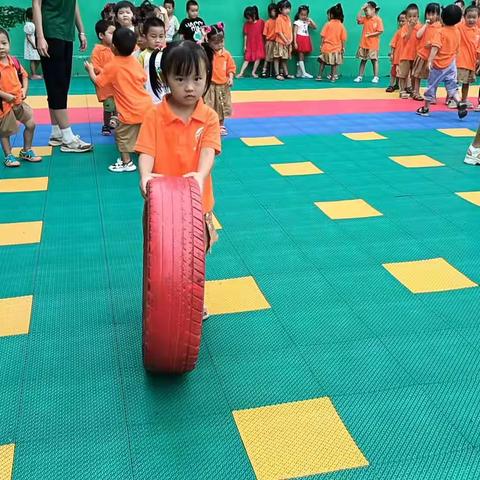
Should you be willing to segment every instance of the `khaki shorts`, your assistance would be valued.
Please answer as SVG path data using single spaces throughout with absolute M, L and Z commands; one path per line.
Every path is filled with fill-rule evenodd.
M 276 42 L 275 41 L 267 40 L 265 46 L 266 55 L 265 60 L 268 62 L 272 62 L 274 58 L 275 50 L 275 46 Z
M 462 68 L 458 68 L 457 71 L 457 79 L 458 83 L 465 84 L 471 84 L 475 82 L 476 80 L 476 76 L 474 71 Z
M 413 64 L 412 71 L 412 75 L 414 78 L 423 79 L 428 79 L 430 71 L 429 72 L 428 65 L 428 61 L 418 56 L 417 56 Z
M 356 58 L 366 61 L 369 60 L 378 60 L 378 56 L 379 54 L 378 50 L 372 50 L 359 47 L 358 52 L 357 50 Z
M 135 152 L 135 147 L 141 124 L 135 124 L 131 125 L 120 122 L 118 126 L 115 130 L 115 132 L 117 147 L 120 153 L 131 153 Z
M 408 78 L 412 71 L 413 63 L 415 62 L 408 60 L 401 60 L 397 68 L 397 77 L 401 79 L 405 79 Z
M 277 42 L 275 42 L 274 54 L 274 58 L 277 59 L 287 60 L 291 58 L 291 45 L 287 46 Z
M 212 83 L 210 87 L 204 97 L 205 103 L 217 112 L 220 121 L 223 122 L 224 119 L 231 116 L 232 112 L 232 104 L 230 87 L 227 85 L 218 85 Z
M 33 112 L 30 106 L 24 102 L 19 105 L 15 106 L 5 115 L 0 119 L 0 137 L 9 137 L 14 134 L 18 132 L 18 122 L 25 124 L 32 120 L 33 116 Z
M 343 56 L 341 52 L 333 52 L 329 53 L 323 53 L 318 57 L 318 61 L 323 63 L 327 65 L 339 65 L 343 64 Z

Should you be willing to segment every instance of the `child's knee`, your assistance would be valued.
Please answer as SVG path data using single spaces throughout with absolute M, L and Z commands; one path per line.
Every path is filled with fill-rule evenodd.
M 36 125 L 33 119 L 30 119 L 24 123 L 25 129 L 29 131 L 34 131 L 36 127 Z

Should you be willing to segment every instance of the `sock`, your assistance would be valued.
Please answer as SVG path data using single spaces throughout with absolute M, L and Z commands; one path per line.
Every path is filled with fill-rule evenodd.
M 298 64 L 298 68 L 300 69 L 301 73 L 305 75 L 306 73 L 304 62 L 305 61 L 299 61 Z
M 74 136 L 71 127 L 69 127 L 65 129 L 61 129 L 61 134 L 63 142 L 63 143 L 68 144 L 69 144 L 74 141 Z
M 62 135 L 60 127 L 57 125 L 52 125 L 51 137 L 58 138 L 60 138 Z

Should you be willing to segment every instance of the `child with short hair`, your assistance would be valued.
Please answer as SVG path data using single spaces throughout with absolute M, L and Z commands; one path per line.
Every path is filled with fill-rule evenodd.
M 199 15 L 199 3 L 195 0 L 188 0 L 186 4 L 186 8 L 187 16 L 180 24 L 178 32 L 182 39 L 189 40 L 197 42 L 201 42 L 203 39 L 203 35 L 202 28 L 206 25 L 203 19 Z
M 324 26 L 321 32 L 321 53 L 318 59 L 320 64 L 319 73 L 315 80 L 322 81 L 324 69 L 327 65 L 331 66 L 330 80 L 333 84 L 338 78 L 338 66 L 343 64 L 343 57 L 345 50 L 345 45 L 347 38 L 347 32 L 343 24 L 344 18 L 343 9 L 341 4 L 336 4 L 327 11 L 328 22 Z
M 115 25 L 105 20 L 99 20 L 95 26 L 95 31 L 100 42 L 94 48 L 91 55 L 91 59 L 96 75 L 99 75 L 107 64 L 114 58 L 114 54 L 112 50 L 112 37 L 115 30 Z M 103 124 L 101 134 L 104 136 L 111 136 L 111 132 L 112 128 L 110 123 L 112 118 L 115 114 L 115 103 L 113 99 L 113 90 L 109 89 L 102 89 L 98 87 L 96 89 L 98 100 L 103 103 Z
M 457 104 L 458 114 L 459 118 L 464 118 L 468 113 L 466 102 L 462 102 L 458 92 L 457 81 L 456 56 L 460 46 L 460 33 L 457 27 L 462 18 L 462 11 L 457 5 L 449 5 L 442 10 L 441 17 L 444 26 L 440 28 L 431 43 L 432 46 L 428 61 L 428 67 L 430 71 L 428 82 L 428 88 L 424 94 L 425 100 L 425 105 L 417 110 L 417 114 L 421 116 L 430 116 L 430 104 L 436 100 L 436 94 L 439 84 L 444 82 L 447 93 Z
M 360 63 L 359 74 L 353 81 L 359 83 L 363 81 L 363 77 L 368 59 L 372 64 L 374 75 L 372 83 L 379 83 L 379 69 L 378 62 L 380 43 L 380 35 L 384 32 L 383 22 L 378 13 L 380 9 L 374 1 L 367 1 L 362 7 L 357 15 L 357 23 L 363 26 L 362 34 L 359 48 L 356 55 L 361 61 Z
M 166 36 L 166 42 L 171 43 L 175 38 L 179 29 L 180 25 L 178 18 L 174 15 L 175 7 L 175 0 L 164 0 L 164 6 L 167 12 L 168 17 L 169 21 Z
M 115 4 L 114 11 L 115 17 L 115 21 L 118 27 L 128 28 L 132 31 L 135 31 L 135 20 L 136 9 L 134 5 L 130 1 L 124 0 L 119 2 Z
M 231 116 L 232 112 L 231 89 L 233 85 L 236 66 L 231 54 L 224 48 L 224 26 L 222 22 L 218 24 L 208 27 L 207 40 L 209 49 L 213 52 L 212 69 L 212 82 L 204 97 L 205 103 L 213 109 L 218 115 L 220 123 L 220 130 L 222 137 L 229 134 L 224 124 L 225 118 Z
M 261 60 L 265 60 L 265 48 L 263 36 L 265 22 L 259 18 L 259 12 L 257 6 L 249 6 L 244 11 L 244 15 L 245 21 L 243 30 L 244 38 L 244 61 L 237 78 L 243 78 L 245 71 L 251 62 L 253 62 L 252 77 L 258 78 L 257 70 Z
M 275 41 L 276 36 L 275 29 L 275 24 L 278 13 L 277 8 L 277 4 L 272 3 L 268 5 L 268 15 L 269 19 L 265 22 L 263 34 L 265 38 L 265 60 L 261 74 L 261 78 L 268 78 L 272 73 L 271 68 L 273 64 L 274 59 Z
M 391 50 L 389 55 L 390 59 L 392 65 L 390 75 L 390 84 L 388 88 L 387 86 L 386 93 L 391 93 L 399 89 L 397 73 L 398 66 L 400 62 L 401 47 L 400 36 L 403 27 L 406 23 L 406 11 L 402 11 L 397 18 L 397 30 L 392 39 L 390 44 Z
M 85 61 L 85 67 L 93 83 L 99 88 L 111 88 L 119 116 L 119 124 L 116 130 L 116 143 L 121 156 L 114 165 L 109 166 L 109 171 L 118 173 L 135 171 L 136 167 L 131 158 L 142 121 L 145 115 L 152 109 L 153 105 L 151 98 L 145 89 L 146 75 L 136 58 L 132 54 L 135 49 L 137 39 L 135 33 L 128 28 L 121 27 L 115 30 L 112 41 L 115 57 L 106 65 L 101 73 L 97 76 L 91 63 Z
M 37 72 L 40 65 L 40 57 L 38 52 L 36 48 L 35 25 L 33 22 L 33 11 L 31 7 L 28 7 L 25 12 L 25 20 L 24 31 L 25 35 L 24 50 L 24 59 L 30 61 L 31 79 L 34 80 L 38 80 L 43 78 L 43 76 L 38 74 Z
M 288 70 L 288 61 L 291 57 L 293 38 L 293 31 L 290 18 L 291 4 L 289 0 L 282 0 L 277 4 L 278 16 L 276 20 L 275 31 L 276 34 L 274 58 L 274 64 L 276 79 L 282 81 L 285 79 L 293 79 L 294 75 L 289 75 Z M 279 74 L 282 67 L 283 75 Z
M 19 159 L 29 162 L 39 162 L 43 159 L 32 150 L 32 145 L 35 129 L 35 125 L 33 117 L 33 112 L 30 106 L 24 102 L 27 95 L 28 85 L 28 74 L 15 57 L 10 56 L 10 38 L 8 32 L 0 27 L 0 141 L 5 156 L 4 165 L 9 168 L 20 166 L 20 162 L 12 153 L 10 137 L 18 132 L 17 120 L 25 126 L 23 137 L 24 142 L 19 154 Z
M 310 28 L 316 30 L 317 26 L 313 20 L 309 17 L 310 13 L 310 8 L 306 5 L 301 5 L 298 10 L 294 20 L 293 41 L 293 45 L 298 55 L 297 70 L 297 78 L 306 78 L 310 79 L 314 77 L 306 71 L 305 64 L 305 56 L 311 53 L 313 49 L 309 31 Z

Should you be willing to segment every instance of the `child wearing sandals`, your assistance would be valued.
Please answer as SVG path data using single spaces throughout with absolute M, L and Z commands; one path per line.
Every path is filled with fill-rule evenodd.
M 21 162 L 13 155 L 10 137 L 18 132 L 18 122 L 22 123 L 25 127 L 23 137 L 24 143 L 19 155 L 19 159 L 29 162 L 39 162 L 43 159 L 36 155 L 32 148 L 32 143 L 35 130 L 35 124 L 33 118 L 33 112 L 30 106 L 24 102 L 27 94 L 28 86 L 28 74 L 16 58 L 10 56 L 10 40 L 8 32 L 0 27 L 0 140 L 5 157 L 4 164 L 7 167 L 19 167 Z
M 462 18 L 462 11 L 457 5 L 449 5 L 442 10 L 441 17 L 444 26 L 440 28 L 431 43 L 431 51 L 428 60 L 428 67 L 430 71 L 428 82 L 428 88 L 425 92 L 425 105 L 419 108 L 416 113 L 421 116 L 430 116 L 430 104 L 436 101 L 436 95 L 439 84 L 443 82 L 450 98 L 454 99 L 457 105 L 458 113 L 459 118 L 464 118 L 468 113 L 466 102 L 462 102 L 458 92 L 457 79 L 456 56 L 460 46 L 460 33 L 457 27 Z
M 236 66 L 231 54 L 224 48 L 224 26 L 222 22 L 218 24 L 207 27 L 207 37 L 208 47 L 211 51 L 213 55 L 212 64 L 212 79 L 211 84 L 204 97 L 205 103 L 215 111 L 218 115 L 220 123 L 220 131 L 222 136 L 228 135 L 228 131 L 224 125 L 225 118 L 231 116 L 232 110 L 231 92 L 230 90 L 233 85 Z
M 288 70 L 288 61 L 291 57 L 293 38 L 293 32 L 292 25 L 290 20 L 291 4 L 289 0 L 282 0 L 277 4 L 278 16 L 276 20 L 275 29 L 276 34 L 274 56 L 274 66 L 276 79 L 282 81 L 286 78 L 293 79 L 294 75 L 289 75 Z M 283 75 L 280 74 L 280 67 L 282 67 Z
M 379 71 L 378 60 L 380 44 L 380 36 L 384 30 L 382 19 L 378 16 L 379 8 L 376 3 L 372 1 L 367 1 L 362 7 L 357 16 L 357 23 L 363 26 L 362 34 L 359 48 L 357 52 L 357 56 L 361 61 L 359 70 L 359 74 L 353 81 L 359 83 L 363 81 L 363 77 L 368 59 L 372 63 L 374 75 L 371 83 L 379 83 Z
M 244 75 L 246 70 L 250 63 L 254 63 L 252 70 L 252 77 L 258 78 L 257 70 L 261 61 L 265 59 L 265 48 L 263 36 L 265 22 L 259 18 L 259 12 L 257 6 L 250 6 L 245 9 L 244 14 L 245 22 L 243 31 L 244 35 L 244 61 L 237 78 L 242 78 Z
M 313 49 L 309 31 L 309 29 L 317 29 L 315 22 L 309 17 L 310 11 L 309 7 L 306 5 L 301 5 L 299 8 L 294 20 L 293 41 L 293 45 L 298 55 L 297 70 L 297 78 L 305 78 L 310 79 L 314 77 L 305 70 L 305 56 L 311 53 Z
M 389 55 L 390 59 L 392 65 L 390 75 L 390 84 L 388 88 L 387 86 L 386 93 L 391 93 L 399 89 L 398 79 L 397 75 L 397 71 L 400 61 L 401 48 L 400 37 L 401 32 L 403 27 L 406 23 L 406 11 L 402 11 L 397 18 L 397 24 L 398 28 L 392 39 L 390 44 L 391 50 Z
M 275 29 L 276 19 L 278 15 L 277 4 L 271 3 L 268 7 L 268 13 L 269 19 L 265 23 L 263 34 L 266 40 L 265 45 L 265 60 L 261 76 L 261 78 L 268 78 L 272 74 L 271 69 L 274 61 L 275 41 L 276 36 Z
M 338 78 L 337 71 L 339 65 L 343 64 L 343 57 L 345 50 L 345 43 L 347 39 L 347 32 L 343 24 L 344 18 L 343 10 L 341 4 L 337 4 L 329 9 L 327 12 L 328 21 L 323 28 L 321 32 L 321 53 L 318 59 L 320 65 L 319 74 L 315 80 L 321 81 L 325 67 L 330 64 L 331 68 L 330 80 L 333 84 Z

